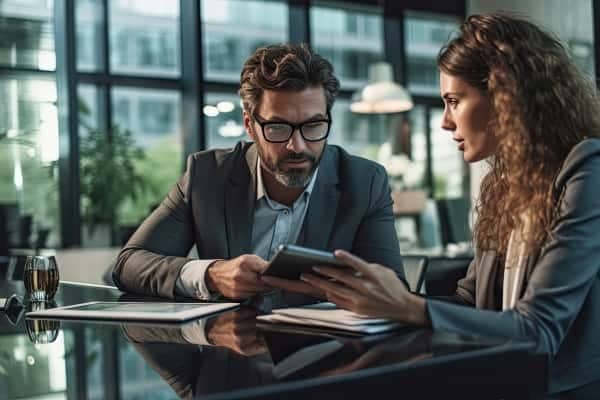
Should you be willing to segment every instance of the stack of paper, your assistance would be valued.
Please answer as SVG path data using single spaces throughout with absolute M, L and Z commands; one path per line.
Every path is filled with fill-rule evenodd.
M 321 303 L 307 306 L 294 308 L 285 308 L 273 310 L 272 314 L 256 317 L 260 320 L 275 323 L 295 324 L 312 326 L 316 326 L 353 332 L 367 334 L 384 332 L 401 327 L 401 324 L 387 319 L 377 318 L 371 318 L 345 310 L 338 308 L 331 303 Z

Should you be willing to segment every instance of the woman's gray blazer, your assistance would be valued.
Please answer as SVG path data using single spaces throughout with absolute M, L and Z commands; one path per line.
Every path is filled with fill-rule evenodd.
M 434 329 L 441 329 L 470 334 L 480 334 L 519 340 L 534 340 L 537 344 L 537 351 L 548 354 L 549 372 L 549 394 L 571 389 L 600 379 L 600 139 L 586 139 L 574 147 L 568 156 L 555 182 L 555 190 L 559 193 L 564 192 L 559 204 L 560 215 L 552 231 L 552 235 L 538 254 L 529 257 L 522 294 L 513 309 L 501 311 L 501 285 L 497 284 L 503 272 L 493 253 L 485 252 L 475 258 L 468 270 L 466 277 L 460 281 L 453 302 L 431 299 L 427 299 L 427 308 Z

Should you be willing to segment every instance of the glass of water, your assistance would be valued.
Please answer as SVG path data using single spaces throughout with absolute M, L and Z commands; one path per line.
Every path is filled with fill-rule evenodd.
M 54 256 L 28 256 L 25 263 L 24 272 L 24 283 L 28 296 L 31 301 L 48 301 L 53 299 L 58 288 L 59 280 L 59 274 L 56 261 Z

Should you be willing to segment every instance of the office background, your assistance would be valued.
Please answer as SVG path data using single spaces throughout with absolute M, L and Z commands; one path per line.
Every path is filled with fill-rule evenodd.
M 241 121 L 241 110 L 236 91 L 242 62 L 257 47 L 274 42 L 303 41 L 332 61 L 343 88 L 334 108 L 330 143 L 339 144 L 351 152 L 380 161 L 384 152 L 403 153 L 410 161 L 411 181 L 402 183 L 406 189 L 425 191 L 431 199 L 457 201 L 457 212 L 466 224 L 472 192 L 476 192 L 481 166 L 467 167 L 448 133 L 440 130 L 441 107 L 435 56 L 467 13 L 500 9 L 520 12 L 552 30 L 568 45 L 575 60 L 590 78 L 595 77 L 594 15 L 599 13 L 599 2 L 590 0 L 500 1 L 353 1 L 163 0 L 0 0 L 0 203 L 20 233 L 12 241 L 12 247 L 90 247 L 118 245 L 164 196 L 183 170 L 186 155 L 202 149 L 231 146 L 245 136 Z M 351 96 L 367 82 L 369 65 L 377 61 L 391 62 L 395 79 L 410 91 L 416 106 L 408 112 L 389 115 L 360 115 L 350 112 Z
M 590 0 L 355 1 L 151 0 L 0 0 L 0 200 L 1 216 L 16 234 L 10 245 L 20 247 L 90 247 L 115 245 L 159 202 L 183 170 L 185 155 L 201 149 L 230 146 L 244 136 L 236 89 L 242 61 L 258 46 L 273 42 L 306 41 L 333 62 L 343 88 L 334 109 L 331 142 L 342 145 L 350 151 L 377 160 L 387 147 L 411 157 L 412 183 L 403 182 L 409 189 L 423 190 L 435 200 L 456 200 L 462 207 L 461 219 L 466 222 L 466 211 L 484 168 L 480 165 L 466 167 L 449 134 L 440 130 L 441 107 L 435 58 L 439 49 L 466 14 L 501 9 L 521 12 L 556 33 L 568 45 L 576 62 L 592 79 L 595 75 L 598 47 L 593 38 L 600 25 L 600 1 Z M 66 399 L 74 383 L 90 399 L 100 399 L 108 386 L 113 399 L 173 399 L 173 392 L 157 381 L 155 371 L 118 335 L 103 335 L 87 326 L 58 337 L 52 355 L 30 343 L 22 334 L 0 331 L 0 347 L 13 350 L 0 354 L 0 386 L 21 398 Z M 382 59 L 392 64 L 396 80 L 411 91 L 416 106 L 409 112 L 388 116 L 351 114 L 349 107 L 353 93 L 367 82 L 369 64 Z M 86 253 L 84 269 L 80 252 L 60 265 L 70 264 L 87 274 L 95 262 L 104 270 L 109 265 L 96 253 Z M 81 351 L 89 365 L 84 373 L 64 364 L 66 352 Z M 2 370 L 25 374 L 33 369 L 40 382 L 24 385 L 25 378 L 8 380 Z M 408 141 L 396 138 L 408 126 Z M 97 222 L 94 232 L 86 228 L 92 219 Z M 134 191 L 137 197 L 123 196 Z

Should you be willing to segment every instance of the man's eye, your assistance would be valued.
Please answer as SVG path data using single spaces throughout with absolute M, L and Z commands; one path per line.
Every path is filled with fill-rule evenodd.
M 283 124 L 269 124 L 268 127 L 269 130 L 274 131 L 284 131 L 288 130 L 288 126 Z
M 317 122 L 311 122 L 304 124 L 304 127 L 309 129 L 313 129 L 322 127 L 326 123 L 319 121 L 315 121 Z

